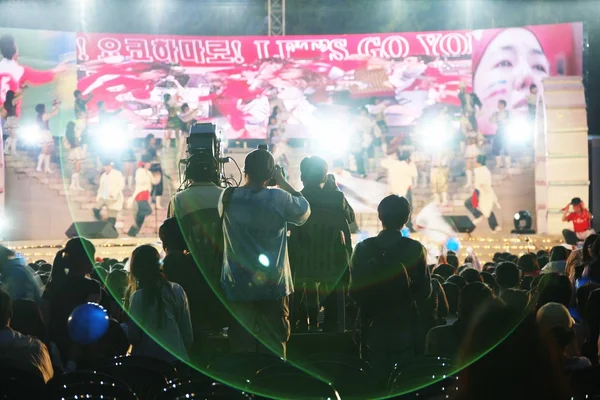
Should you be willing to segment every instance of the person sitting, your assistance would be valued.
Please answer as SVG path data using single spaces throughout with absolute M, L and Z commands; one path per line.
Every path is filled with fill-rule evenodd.
M 439 326 L 431 329 L 427 335 L 426 339 L 425 354 L 434 355 L 454 359 L 457 355 L 463 338 L 466 333 L 470 323 L 480 306 L 487 301 L 494 298 L 494 295 L 489 287 L 481 282 L 473 282 L 466 285 L 459 293 L 458 308 L 458 320 L 451 325 Z
M 567 309 L 564 305 L 558 303 L 550 302 L 541 307 L 536 314 L 536 322 L 540 329 L 541 333 L 545 335 L 556 347 L 561 358 L 565 370 L 571 371 L 591 367 L 591 363 L 589 359 L 585 357 L 571 357 L 567 355 L 567 348 L 572 343 L 575 338 L 575 334 L 573 330 L 573 321 Z
M 372 364 L 375 374 L 382 379 L 387 376 L 395 363 L 408 360 L 423 351 L 423 340 L 418 335 L 418 312 L 414 300 L 428 299 L 432 292 L 430 272 L 426 260 L 426 252 L 421 243 L 402 235 L 401 230 L 409 220 L 411 208 L 407 198 L 391 195 L 383 199 L 378 206 L 378 215 L 384 229 L 376 237 L 367 239 L 357 245 L 351 263 L 352 280 L 349 293 L 359 306 L 362 320 L 364 353 L 366 359 Z M 388 333 L 395 332 L 394 336 Z
M 496 266 L 495 271 L 496 281 L 500 289 L 500 293 L 504 290 L 515 288 L 518 286 L 521 280 L 521 274 L 518 266 L 511 262 L 501 262 Z
M 584 241 L 588 237 L 596 232 L 591 228 L 591 224 L 593 217 L 580 198 L 577 197 L 572 199 L 570 203 L 562 209 L 563 212 L 562 221 L 567 222 L 573 222 L 573 230 L 565 229 L 562 232 L 566 243 L 575 247 L 580 242 Z M 572 206 L 573 211 L 569 212 Z
M 152 245 L 141 245 L 134 250 L 130 262 L 130 281 L 126 296 L 126 307 L 132 320 L 128 324 L 128 336 L 132 346 L 132 354 L 158 358 L 168 361 L 174 361 L 178 358 L 189 361 L 188 352 L 193 342 L 193 333 L 187 295 L 179 284 L 168 281 L 162 272 L 159 252 Z
M 49 328 L 50 340 L 57 344 L 61 354 L 61 358 L 65 360 L 70 350 L 71 341 L 68 332 L 68 319 L 71 313 L 77 306 L 88 302 L 101 303 L 101 287 L 100 283 L 89 278 L 94 266 L 93 262 L 95 254 L 95 248 L 89 240 L 79 237 L 69 239 L 63 250 L 58 251 L 53 264 L 51 278 L 44 291 L 41 306 L 45 322 Z
M 27 372 L 37 375 L 46 382 L 52 378 L 54 373 L 50 356 L 47 347 L 40 340 L 30 336 L 24 335 L 11 329 L 11 320 L 13 311 L 12 306 L 12 301 L 9 294 L 0 288 L 0 367 L 3 369 L 10 369 Z

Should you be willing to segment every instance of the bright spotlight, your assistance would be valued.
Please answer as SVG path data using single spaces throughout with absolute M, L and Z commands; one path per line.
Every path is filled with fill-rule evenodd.
M 37 125 L 32 125 L 23 127 L 19 131 L 19 136 L 23 138 L 24 141 L 27 146 L 39 146 L 43 139 L 43 134 Z
M 114 124 L 107 124 L 102 126 L 100 133 L 98 138 L 101 149 L 107 152 L 118 152 L 126 149 L 129 143 L 129 137 L 128 133 L 121 125 L 112 123 Z
M 340 157 L 348 153 L 350 145 L 350 139 L 351 131 L 341 120 L 321 120 L 316 123 L 312 129 L 312 134 L 316 141 L 318 152 L 335 158 Z
M 425 146 L 434 148 L 438 148 L 448 144 L 451 138 L 451 132 L 447 124 L 446 124 L 441 121 L 434 121 L 436 122 L 429 123 L 423 126 L 420 130 L 420 140 Z
M 529 142 L 533 136 L 533 126 L 532 121 L 525 117 L 521 117 L 512 119 L 508 125 L 507 130 L 509 142 L 512 144 L 516 144 L 520 145 L 529 143 Z

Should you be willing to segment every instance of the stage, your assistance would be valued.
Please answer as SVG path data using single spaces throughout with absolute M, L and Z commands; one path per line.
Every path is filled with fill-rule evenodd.
M 508 252 L 517 255 L 530 251 L 534 252 L 541 249 L 549 249 L 554 246 L 563 244 L 562 237 L 547 235 L 512 235 L 508 233 L 499 233 L 494 235 L 476 235 L 458 234 L 461 244 L 459 255 L 461 263 L 468 254 L 467 249 L 471 247 L 482 263 L 490 261 L 496 252 Z M 120 261 L 130 256 L 135 247 L 144 244 L 152 244 L 162 251 L 160 240 L 156 237 L 137 238 L 122 237 L 117 239 L 91 239 L 96 248 L 96 259 L 113 258 Z M 66 243 L 67 239 L 62 240 L 45 240 L 4 242 L 4 245 L 23 255 L 28 262 L 35 262 L 42 259 L 51 264 L 55 255 Z M 362 232 L 352 236 L 353 244 L 377 233 Z M 418 241 L 422 239 L 425 246 L 428 240 L 415 234 L 411 236 Z

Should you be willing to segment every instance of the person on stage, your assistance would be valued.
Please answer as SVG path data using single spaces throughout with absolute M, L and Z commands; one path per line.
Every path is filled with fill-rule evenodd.
M 493 189 L 491 172 L 486 165 L 486 159 L 485 155 L 478 155 L 476 163 L 476 167 L 474 170 L 474 191 L 471 197 L 465 203 L 466 207 L 475 218 L 474 223 L 476 225 L 480 223 L 484 217 L 487 218 L 490 228 L 493 232 L 497 232 L 501 230 L 493 210 L 494 206 L 500 209 L 497 197 Z
M 468 93 L 466 91 L 466 86 L 464 82 L 461 82 L 459 88 L 459 92 L 458 96 L 460 101 L 463 115 L 466 115 L 475 131 L 478 131 L 477 115 L 481 109 L 482 104 L 478 96 L 474 92 Z
M 573 230 L 565 229 L 562 232 L 565 242 L 570 245 L 575 246 L 580 242 L 582 242 L 589 236 L 596 232 L 591 228 L 591 224 L 593 217 L 580 198 L 577 197 L 572 199 L 570 203 L 562 209 L 563 212 L 562 221 L 567 222 L 573 222 Z M 572 212 L 570 212 L 570 207 L 574 208 Z
M 481 138 L 479 133 L 472 124 L 472 117 L 471 119 L 467 113 L 463 113 L 460 124 L 461 129 L 465 142 L 465 150 L 464 154 L 466 171 L 466 183 L 465 187 L 471 189 L 473 186 L 473 176 L 477 158 L 480 154 L 479 143 L 480 145 Z
M 447 151 L 444 147 L 432 154 L 431 163 L 430 180 L 435 202 L 437 204 L 448 205 L 448 190 L 449 168 L 449 157 L 445 152 Z
M 87 128 L 87 120 L 88 116 L 87 109 L 87 104 L 92 98 L 92 93 L 88 94 L 88 96 L 84 98 L 80 90 L 75 90 L 73 94 L 75 99 L 74 106 L 74 110 L 76 121 L 76 131 L 80 137 Z
M 163 147 L 166 149 L 170 148 L 171 140 L 173 136 L 177 139 L 179 138 L 179 133 L 182 127 L 181 121 L 178 115 L 178 102 L 180 98 L 176 95 L 172 96 L 169 94 L 165 94 L 163 98 L 164 100 L 164 105 L 167 111 L 168 117 L 167 124 L 165 128 Z
M 161 202 L 162 194 L 163 196 L 164 185 L 163 180 L 164 180 L 159 148 L 156 144 L 156 140 L 153 134 L 148 134 L 145 139 L 144 155 L 150 160 L 151 166 L 149 170 L 152 175 L 152 183 L 151 196 L 157 209 L 163 209 Z
M 35 110 L 37 114 L 36 119 L 37 128 L 40 133 L 41 143 L 41 150 L 38 159 L 36 171 L 38 172 L 42 172 L 42 164 L 44 173 L 50 173 L 55 172 L 50 169 L 50 164 L 51 152 L 54 146 L 54 142 L 49 125 L 49 120 L 58 114 L 60 104 L 61 103 L 55 100 L 52 109 L 48 114 L 46 111 L 46 106 L 43 104 L 36 105 Z
M 127 235 L 134 238 L 140 231 L 146 217 L 152 214 L 152 208 L 149 203 L 150 199 L 150 195 L 152 188 L 152 173 L 150 172 L 151 164 L 151 160 L 148 155 L 144 155 L 136 170 L 135 177 L 135 189 L 133 194 L 128 201 L 128 208 L 132 208 L 134 200 L 137 206 L 134 223 L 127 232 Z
M 498 126 L 496 132 L 493 142 L 493 153 L 496 157 L 496 168 L 502 168 L 503 166 L 508 169 L 511 164 L 511 158 L 508 149 L 508 127 L 510 119 L 510 113 L 506 108 L 508 103 L 504 100 L 499 100 L 498 105 L 498 110 L 492 116 L 490 121 Z M 504 166 L 502 158 L 504 155 Z
M 116 224 L 118 213 L 122 210 L 124 201 L 123 195 L 123 191 L 125 187 L 123 176 L 120 171 L 114 169 L 113 163 L 109 160 L 104 160 L 104 171 L 101 176 L 96 199 L 96 203 L 93 209 L 94 216 L 98 221 L 102 220 L 101 211 L 106 206 L 108 216 L 107 220 L 114 226 Z
M 73 169 L 71 177 L 71 181 L 69 189 L 74 192 L 85 190 L 80 186 L 81 163 L 86 159 L 86 155 L 81 145 L 81 140 L 76 133 L 76 123 L 71 121 L 67 124 L 65 136 L 63 138 L 63 143 L 68 151 L 68 160 L 71 164 Z
M 369 164 L 372 164 L 371 160 L 373 160 L 375 156 L 377 143 L 381 146 L 381 131 L 379 127 L 373 119 L 371 119 L 366 108 L 361 108 L 360 113 L 355 122 L 357 138 L 357 146 L 360 141 L 360 147 L 356 146 L 355 156 L 357 173 L 362 177 L 366 177 L 367 173 L 370 172 Z
M 387 169 L 388 173 L 387 175 L 388 195 L 395 195 L 406 198 L 412 206 L 412 188 L 418 178 L 417 166 L 412 162 L 410 153 L 401 153 L 399 154 L 390 156 L 382 160 L 381 166 Z M 407 226 L 412 230 L 412 224 L 409 218 Z
M 178 165 L 180 159 L 185 158 L 185 150 L 187 138 L 188 137 L 191 126 L 196 123 L 196 117 L 198 113 L 199 108 L 191 109 L 187 103 L 183 103 L 181 107 L 181 112 L 179 116 L 181 123 L 181 136 L 178 142 L 178 158 L 176 161 Z
M 22 93 L 22 89 L 16 92 L 9 90 L 6 94 L 5 100 L 3 104 L 5 122 L 4 127 L 9 136 L 5 145 L 5 154 L 10 154 L 17 155 L 17 142 L 18 138 L 17 133 L 19 121 L 17 111 Z

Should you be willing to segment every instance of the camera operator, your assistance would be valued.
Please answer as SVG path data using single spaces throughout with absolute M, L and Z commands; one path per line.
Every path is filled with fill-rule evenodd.
M 217 208 L 223 189 L 217 185 L 219 181 L 219 177 L 218 166 L 215 159 L 208 153 L 201 153 L 193 155 L 189 158 L 185 172 L 185 181 L 189 182 L 189 186 L 182 191 L 174 195 L 169 205 L 168 213 L 168 217 L 176 217 L 180 220 L 187 215 L 203 209 L 217 209 Z
M 294 291 L 288 255 L 287 242 L 288 223 L 298 226 L 304 224 L 310 215 L 310 207 L 308 201 L 286 181 L 280 168 L 276 167 L 273 156 L 267 150 L 259 149 L 251 152 L 246 156 L 244 169 L 246 182 L 242 187 L 226 189 L 218 206 L 223 219 L 223 230 L 225 250 L 221 283 L 225 292 L 228 305 L 236 318 L 241 324 L 233 324 L 229 331 L 232 352 L 266 351 L 248 331 L 254 333 L 269 350 L 284 358 L 286 354 L 286 344 L 290 336 L 289 305 L 288 296 Z M 273 182 L 280 188 L 268 188 Z

